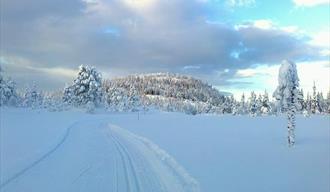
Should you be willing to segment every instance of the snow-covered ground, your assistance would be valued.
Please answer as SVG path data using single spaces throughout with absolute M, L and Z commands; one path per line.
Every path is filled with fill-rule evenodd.
M 0 191 L 35 191 L 105 191 L 124 192 L 128 191 L 153 192 L 163 191 L 176 192 L 185 191 L 220 192 L 247 192 L 290 192 L 326 192 L 330 191 L 330 116 L 297 117 L 296 146 L 288 149 L 286 141 L 286 117 L 269 117 L 227 116 L 200 115 L 194 116 L 177 113 L 154 112 L 138 113 L 89 114 L 78 112 L 43 112 L 24 109 L 0 108 L 0 153 Z

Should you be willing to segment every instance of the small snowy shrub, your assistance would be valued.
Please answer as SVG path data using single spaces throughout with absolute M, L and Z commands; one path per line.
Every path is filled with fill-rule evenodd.
M 95 105 L 92 101 L 88 101 L 86 105 L 86 112 L 89 113 L 94 113 L 95 111 Z

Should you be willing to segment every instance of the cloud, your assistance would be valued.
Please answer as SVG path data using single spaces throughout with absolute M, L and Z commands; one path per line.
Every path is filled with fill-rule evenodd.
M 159 72 L 180 72 L 196 76 L 216 85 L 238 84 L 239 82 L 228 81 L 235 76 L 237 70 L 247 69 L 256 64 L 264 64 L 275 65 L 285 58 L 302 61 L 322 57 L 319 47 L 309 43 L 310 37 L 297 33 L 293 27 L 285 29 L 278 26 L 268 19 L 245 22 L 235 26 L 221 21 L 211 22 L 209 16 L 211 11 L 206 0 L 194 0 L 190 1 L 180 0 L 174 1 L 152 0 L 74 0 L 69 2 L 64 0 L 55 3 L 51 0 L 35 0 L 28 4 L 18 0 L 1 1 L 2 12 L 1 35 L 2 40 L 0 54 L 3 58 L 24 58 L 24 62 L 15 61 L 15 71 L 13 66 L 10 74 L 22 79 L 22 76 L 15 75 L 16 71 L 37 74 L 46 74 L 42 76 L 48 79 L 47 74 L 53 77 L 57 75 L 64 76 L 69 80 L 72 70 L 83 64 L 95 65 L 99 70 L 105 72 L 107 77 L 136 73 Z M 237 6 L 253 5 L 255 1 L 231 1 Z M 63 81 L 59 82 L 54 78 L 48 82 L 55 87 L 63 86 Z M 24 80 L 32 80 L 41 81 L 41 76 L 28 75 Z M 29 67 L 25 67 L 27 62 Z
M 18 84 L 18 88 L 24 88 L 24 86 L 29 86 L 30 82 L 35 82 L 39 86 L 46 90 L 62 89 L 66 83 L 68 83 L 73 80 L 79 70 L 69 68 L 59 67 L 50 68 L 46 67 L 37 67 L 33 65 L 33 62 L 25 58 L 11 56 L 9 57 L 0 57 L 0 64 L 3 69 L 5 73 L 11 73 L 11 78 L 15 79 Z M 55 80 L 57 83 L 53 84 Z
M 296 6 L 311 7 L 319 5 L 324 5 L 329 4 L 329 0 L 293 0 L 293 2 L 294 2 Z
M 202 68 L 199 66 L 186 65 L 188 66 L 184 66 L 183 69 L 184 70 L 194 70 Z
M 320 47 L 320 54 L 327 57 L 328 56 L 330 56 L 330 33 L 329 29 L 325 29 L 327 30 L 322 30 L 318 32 L 311 36 L 311 38 L 309 42 L 312 46 L 315 46 Z
M 321 48 L 307 43 L 310 39 L 310 37 L 302 33 L 300 33 L 295 30 L 289 30 L 285 27 L 280 27 L 268 20 L 257 20 L 255 21 L 249 21 L 235 26 L 235 28 L 241 36 L 241 48 L 242 49 L 238 50 L 240 60 L 250 64 L 255 63 L 264 63 L 273 64 L 279 62 L 285 58 L 298 61 L 300 60 L 313 59 L 317 59 L 324 58 L 320 53 Z
M 237 70 L 233 78 L 228 81 L 234 84 L 230 84 L 224 85 L 219 87 L 219 89 L 232 92 L 238 99 L 243 92 L 248 93 L 252 90 L 258 93 L 263 93 L 265 89 L 271 94 L 276 88 L 278 84 L 278 72 L 281 64 L 277 64 L 272 66 L 264 65 L 258 65 L 252 68 L 248 69 Z M 330 91 L 330 78 L 329 74 L 330 68 L 330 61 L 324 60 L 322 61 L 310 61 L 300 62 L 296 63 L 297 67 L 298 76 L 300 80 L 299 82 L 300 86 L 304 91 L 306 97 L 307 92 L 312 93 L 313 82 L 315 82 L 318 90 L 324 93 L 324 94 Z M 240 86 L 245 84 L 245 86 L 241 87 Z
M 272 21 L 268 20 L 256 20 L 253 22 L 254 26 L 254 27 L 267 30 L 268 29 L 269 29 L 273 28 L 273 24 Z

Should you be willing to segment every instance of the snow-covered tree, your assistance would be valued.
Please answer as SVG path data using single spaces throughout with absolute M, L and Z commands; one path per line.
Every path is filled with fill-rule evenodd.
M 309 93 L 307 93 L 306 99 L 304 103 L 305 111 L 304 109 L 304 114 L 305 116 L 309 116 L 311 113 L 311 97 Z
M 240 102 L 239 102 L 234 99 L 232 103 L 232 108 L 231 106 L 232 110 L 232 115 L 239 115 L 240 113 Z
M 12 80 L 4 78 L 2 74 L 2 69 L 0 66 L 0 106 L 5 106 L 3 105 L 12 106 L 16 106 L 18 101 L 18 95 L 17 95 L 15 83 Z
M 317 96 L 317 94 L 315 82 L 314 81 L 313 89 L 313 93 L 311 101 L 311 112 L 312 114 L 316 114 L 320 113 L 320 106 Z
M 241 99 L 239 105 L 238 114 L 243 115 L 247 113 L 247 108 L 246 110 L 247 106 L 246 101 L 245 102 L 245 97 L 244 92 L 241 97 Z
M 298 90 L 299 84 L 299 80 L 297 72 L 296 65 L 293 61 L 284 60 L 281 65 L 281 66 L 279 70 L 278 82 L 278 86 L 273 95 L 274 96 L 281 107 L 281 111 L 285 111 L 287 112 L 288 124 L 287 128 L 288 130 L 288 138 L 287 136 L 289 146 L 293 146 L 295 142 L 295 119 L 296 109 L 300 109 L 299 98 L 298 100 L 299 88 Z
M 319 112 L 323 114 L 324 113 L 326 113 L 327 109 L 327 103 L 325 98 L 324 100 L 323 94 L 324 93 L 320 92 L 317 94 L 317 102 L 319 106 Z
M 132 88 L 128 96 L 128 105 L 130 109 L 130 111 L 137 112 L 135 111 L 140 111 L 142 108 L 142 103 L 140 98 L 140 94 L 138 94 L 138 91 L 132 87 Z
M 260 112 L 261 110 L 261 114 L 266 115 L 270 114 L 271 112 L 271 103 L 270 103 L 267 91 L 265 89 L 265 91 L 262 97 L 262 102 Z
M 262 113 L 261 109 L 262 111 L 262 100 L 263 102 L 262 96 L 263 95 L 259 94 L 256 101 L 256 107 L 257 111 L 256 109 L 256 115 L 261 115 Z
M 23 97 L 22 102 L 23 107 L 39 108 L 42 107 L 43 101 L 43 96 L 41 92 L 40 91 L 39 92 L 35 83 L 33 83 L 32 87 L 27 87 Z
M 79 69 L 78 76 L 74 81 L 72 85 L 65 88 L 63 98 L 64 102 L 77 107 L 81 106 L 85 106 L 88 102 L 92 102 L 96 106 L 97 106 L 101 103 L 102 97 L 102 79 L 101 75 L 94 67 L 86 66 L 80 66 Z
M 225 96 L 224 101 L 220 107 L 221 108 L 220 110 L 222 114 L 231 114 L 232 112 L 232 108 L 234 100 L 233 96 L 231 95 L 232 96 L 226 97 Z
M 253 92 L 255 91 L 252 91 L 249 99 L 249 108 L 248 106 L 249 114 L 252 116 L 256 116 L 257 114 L 257 97 L 255 93 Z
M 327 105 L 326 109 L 328 114 L 330 114 L 330 90 L 327 94 L 327 98 L 326 101 Z
M 112 87 L 107 87 L 105 91 L 104 100 L 109 111 L 118 111 L 122 112 L 123 111 L 127 111 L 128 107 L 128 91 L 122 88 Z
M 305 111 L 306 107 L 306 104 L 304 98 L 304 94 L 303 89 L 300 89 L 299 94 L 299 101 L 301 108 L 301 112 Z
M 63 103 L 63 90 L 55 90 L 57 91 L 45 92 L 44 91 L 43 98 L 43 108 L 47 109 L 47 110 L 52 112 L 57 111 L 69 110 L 69 106 L 65 103 Z

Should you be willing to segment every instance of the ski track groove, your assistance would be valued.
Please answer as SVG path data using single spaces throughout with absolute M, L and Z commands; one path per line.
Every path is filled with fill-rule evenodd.
M 118 133 L 117 131 L 112 129 L 114 133 L 115 131 L 119 136 L 123 134 L 123 135 L 127 134 L 131 136 L 133 138 L 128 139 L 128 138 L 122 140 L 126 140 L 128 141 L 136 139 L 137 141 L 142 143 L 146 148 L 147 149 L 153 151 L 155 154 L 157 159 L 161 161 L 167 168 L 172 174 L 176 179 L 181 186 L 183 191 L 187 191 L 196 192 L 200 191 L 198 183 L 185 171 L 183 167 L 182 167 L 165 151 L 154 144 L 149 140 L 145 138 L 141 137 L 129 132 L 125 132 L 121 133 L 120 126 L 119 129 L 120 130 Z M 163 191 L 164 189 L 160 179 L 156 173 L 157 179 L 159 184 L 161 185 L 158 187 L 161 187 Z M 118 128 L 114 124 L 109 126 L 111 127 Z M 170 189 L 165 189 L 166 191 Z M 130 142 L 127 143 L 130 144 Z M 140 153 L 143 154 L 143 152 Z
M 140 192 L 140 186 L 136 172 L 135 167 L 132 162 L 131 156 L 130 155 L 125 149 L 118 139 L 112 134 L 109 134 L 112 139 L 113 140 L 118 151 L 122 159 L 123 164 L 125 171 L 126 182 L 128 187 L 128 192 L 134 191 L 133 190 L 131 185 L 131 181 L 135 183 L 135 187 L 136 191 Z M 129 176 L 129 170 L 130 170 L 133 176 L 133 181 L 131 179 Z M 129 166 L 130 168 L 126 167 Z
M 91 165 L 88 166 L 80 172 L 80 174 L 74 179 L 73 183 L 79 182 L 77 181 L 83 176 L 91 169 Z
M 128 142 L 126 143 L 126 147 L 124 147 L 126 151 L 130 151 L 131 156 L 133 156 L 134 162 L 136 162 L 139 166 L 141 173 L 143 173 L 143 177 L 146 185 L 150 191 L 157 191 L 161 192 L 164 191 L 164 188 L 160 181 L 161 181 L 159 177 L 154 171 L 147 159 L 145 159 L 145 156 L 141 155 L 144 153 L 137 148 L 134 150 L 128 150 L 128 147 L 133 144 L 132 143 Z M 130 140 L 122 138 L 121 138 L 120 134 L 117 133 L 117 138 L 121 140 L 128 141 Z M 133 147 L 129 147 L 132 148 L 134 147 L 134 144 Z
M 113 191 L 119 192 L 118 189 L 119 183 L 118 185 L 119 180 L 118 182 L 119 179 L 118 176 L 119 178 L 118 173 L 118 165 L 117 158 L 114 158 L 115 167 L 114 165 L 115 172 L 114 175 L 115 175 L 115 179 L 114 186 L 115 190 Z
M 140 191 L 140 184 L 136 171 L 136 167 L 133 162 L 132 160 L 132 156 L 131 155 L 124 145 L 120 142 L 120 139 L 116 136 L 114 136 L 117 140 L 118 143 L 121 147 L 128 158 L 127 158 L 129 162 L 132 172 L 135 182 L 137 191 Z
M 124 156 L 122 152 L 119 148 L 118 144 L 116 143 L 114 139 L 112 139 L 118 152 L 121 159 L 124 170 L 125 182 L 126 182 L 127 190 L 128 192 L 132 191 L 129 189 L 131 188 L 130 185 L 130 181 L 128 173 L 128 168 L 127 170 L 126 162 Z
M 35 167 L 39 164 L 45 160 L 51 155 L 58 150 L 61 146 L 67 139 L 72 128 L 77 125 L 77 121 L 67 128 L 64 134 L 58 143 L 53 147 L 36 160 L 21 170 L 17 172 L 0 184 L 0 190 L 7 186 L 9 184 L 25 174 L 30 170 Z

